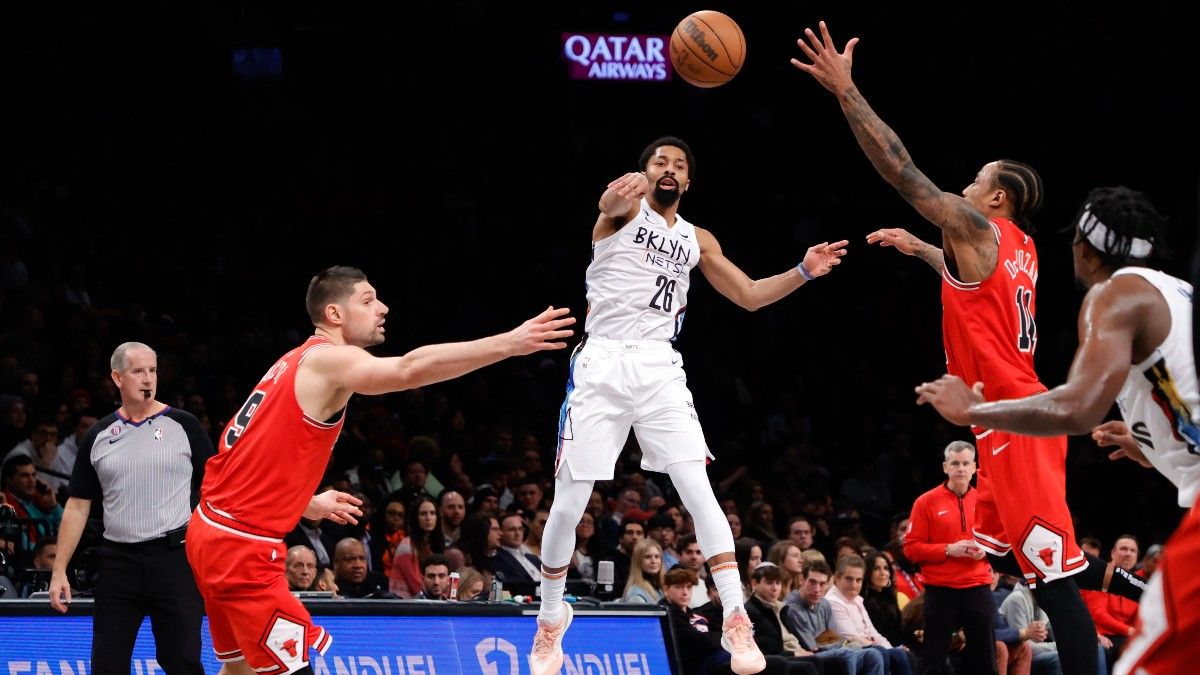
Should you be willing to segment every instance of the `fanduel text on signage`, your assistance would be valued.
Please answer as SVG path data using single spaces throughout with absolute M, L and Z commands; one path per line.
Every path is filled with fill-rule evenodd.
M 655 35 L 612 35 L 593 33 L 563 33 L 563 53 L 567 60 L 570 78 L 580 80 L 616 80 L 669 81 L 673 75 L 667 52 L 667 37 Z

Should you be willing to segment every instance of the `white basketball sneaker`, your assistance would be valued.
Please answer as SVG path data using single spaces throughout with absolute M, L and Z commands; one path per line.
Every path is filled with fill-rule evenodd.
M 753 638 L 752 623 L 743 609 L 739 609 L 723 622 L 723 634 L 721 640 L 722 647 L 731 654 L 730 667 L 736 675 L 750 675 L 763 671 L 766 667 L 766 660 Z
M 564 655 L 562 648 L 563 636 L 573 620 L 573 610 L 571 604 L 563 602 L 563 615 L 558 625 L 553 627 L 546 625 L 539 621 L 537 631 L 534 638 L 532 651 L 529 657 L 529 664 L 531 675 L 558 675 L 563 665 Z

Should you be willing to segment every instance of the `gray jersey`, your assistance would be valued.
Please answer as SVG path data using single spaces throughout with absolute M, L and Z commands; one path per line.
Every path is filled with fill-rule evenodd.
M 156 538 L 187 523 L 192 511 L 207 459 L 214 454 L 213 446 L 196 417 L 185 411 L 168 407 L 141 422 L 133 422 L 114 413 L 100 420 L 90 429 L 80 445 L 68 491 L 69 496 L 102 501 L 104 535 L 107 540 L 122 543 L 136 543 Z
M 643 198 L 639 214 L 616 233 L 593 245 L 593 258 L 586 271 L 588 310 L 584 330 L 591 335 L 620 340 L 673 340 L 678 334 L 684 320 L 691 269 L 699 263 L 700 249 L 695 227 L 678 215 L 672 227 Z
M 1192 285 L 1159 271 L 1141 267 L 1124 267 L 1112 275 L 1138 275 L 1157 288 L 1169 306 L 1171 326 L 1167 337 L 1146 360 L 1133 365 L 1117 399 L 1123 417 L 1147 458 L 1155 468 L 1177 486 L 1179 506 L 1191 507 L 1200 493 L 1200 428 L 1197 424 L 1200 402 L 1192 343 Z

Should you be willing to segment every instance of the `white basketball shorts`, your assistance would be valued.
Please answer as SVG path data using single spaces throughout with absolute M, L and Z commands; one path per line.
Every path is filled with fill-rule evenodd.
M 564 463 L 569 463 L 572 477 L 583 480 L 612 480 L 616 462 L 632 428 L 642 452 L 641 468 L 664 473 L 667 466 L 679 462 L 711 459 L 682 365 L 682 356 L 666 341 L 622 341 L 588 335 L 576 349 L 571 359 L 566 398 L 560 411 L 558 447 L 555 464 L 555 474 Z

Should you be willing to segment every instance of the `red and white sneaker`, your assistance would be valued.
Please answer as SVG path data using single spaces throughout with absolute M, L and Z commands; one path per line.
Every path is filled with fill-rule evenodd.
M 731 654 L 730 667 L 738 675 L 750 675 L 763 671 L 766 667 L 766 660 L 753 638 L 752 623 L 744 610 L 739 609 L 723 621 L 723 634 L 721 640 L 722 647 Z
M 563 602 L 563 615 L 558 625 L 553 627 L 547 626 L 539 621 L 537 631 L 534 638 L 533 647 L 529 657 L 529 664 L 531 675 L 558 675 L 563 665 L 564 655 L 562 648 L 562 643 L 565 633 L 573 619 L 573 609 L 569 603 Z

